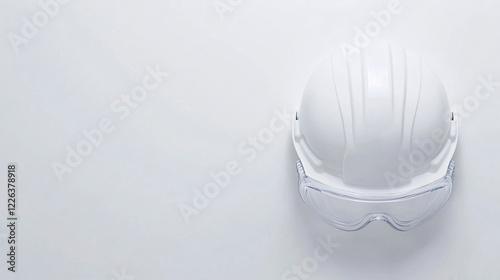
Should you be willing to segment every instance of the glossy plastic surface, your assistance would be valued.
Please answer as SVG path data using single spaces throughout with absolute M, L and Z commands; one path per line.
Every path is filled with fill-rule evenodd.
M 337 188 L 323 184 L 307 176 L 299 160 L 297 166 L 300 193 L 303 200 L 328 223 L 343 230 L 352 231 L 358 230 L 364 227 L 371 222 L 378 220 L 387 222 L 390 226 L 398 230 L 404 231 L 409 230 L 431 218 L 447 201 L 452 191 L 452 183 L 454 175 L 454 161 L 450 162 L 446 175 L 442 178 L 436 181 L 422 187 L 396 197 L 361 197 L 355 194 L 342 192 Z
M 423 188 L 433 188 L 433 184 L 445 184 L 450 187 L 440 187 L 441 196 L 426 195 L 429 199 L 434 198 L 437 204 L 444 203 L 451 192 L 451 181 L 450 168 L 458 137 L 457 122 L 451 110 L 445 90 L 439 79 L 426 63 L 417 55 L 382 40 L 371 44 L 358 55 L 348 56 L 337 52 L 322 63 L 311 76 L 304 92 L 301 105 L 293 124 L 293 138 L 295 147 L 301 161 L 300 165 L 307 179 L 320 183 L 301 187 L 301 192 L 305 201 L 327 218 L 345 210 L 341 202 L 330 197 L 321 200 L 319 196 L 330 192 L 336 195 L 349 194 L 350 199 L 359 200 L 359 209 L 365 209 L 361 202 L 376 201 L 378 205 L 400 199 Z M 426 219 L 421 217 L 403 218 L 395 210 L 389 215 L 382 214 L 370 208 L 356 217 L 366 222 L 371 219 L 385 220 L 398 229 L 404 230 Z M 350 230 L 359 226 L 342 226 L 355 223 L 337 218 L 329 221 L 340 228 Z M 305 195 L 304 189 L 322 189 L 320 193 Z M 419 207 L 425 207 L 424 199 L 419 199 Z M 313 186 L 332 186 L 333 189 Z M 441 207 L 431 207 L 434 212 Z M 415 208 L 415 202 L 408 202 Z M 422 210 L 428 216 L 432 215 Z

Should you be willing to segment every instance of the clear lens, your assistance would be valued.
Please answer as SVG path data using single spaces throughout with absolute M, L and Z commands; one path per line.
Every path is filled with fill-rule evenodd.
M 412 228 L 424 222 L 431 217 L 445 204 L 449 197 L 452 189 L 452 182 L 454 174 L 454 161 L 450 162 L 446 176 L 432 183 L 407 193 L 402 194 L 395 197 L 391 196 L 372 198 L 360 198 L 355 195 L 347 195 L 337 190 L 332 186 L 326 185 L 307 176 L 300 161 L 297 161 L 297 170 L 299 178 L 299 188 L 302 199 L 328 223 L 343 230 L 354 231 L 362 228 L 372 221 L 377 220 L 381 220 L 386 222 L 395 229 L 404 231 Z

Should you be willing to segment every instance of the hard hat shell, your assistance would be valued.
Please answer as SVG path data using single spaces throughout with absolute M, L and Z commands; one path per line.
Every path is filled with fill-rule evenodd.
M 398 199 L 412 193 L 441 179 L 446 177 L 457 143 L 457 121 L 450 107 L 446 92 L 440 80 L 430 67 L 416 54 L 383 41 L 376 41 L 356 54 L 335 53 L 321 63 L 310 78 L 304 91 L 301 104 L 293 124 L 293 141 L 300 160 L 301 167 L 307 176 L 328 187 L 334 193 L 354 198 L 371 200 Z

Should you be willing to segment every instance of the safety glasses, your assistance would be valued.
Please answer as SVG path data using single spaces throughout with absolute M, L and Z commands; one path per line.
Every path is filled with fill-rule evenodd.
M 445 176 L 431 183 L 407 192 L 401 192 L 387 193 L 383 195 L 369 195 L 349 192 L 334 186 L 329 186 L 307 176 L 299 159 L 297 167 L 300 194 L 305 203 L 324 219 L 328 223 L 342 230 L 351 231 L 359 230 L 375 220 L 385 221 L 396 230 L 407 231 L 430 219 L 447 201 L 451 193 L 454 174 L 454 160 L 450 162 Z

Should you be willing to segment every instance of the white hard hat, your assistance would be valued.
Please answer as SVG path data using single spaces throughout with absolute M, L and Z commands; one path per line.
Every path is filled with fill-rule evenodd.
M 304 201 L 329 223 L 343 230 L 358 230 L 374 220 L 382 220 L 399 230 L 408 230 L 426 220 L 445 204 L 451 192 L 454 166 L 452 158 L 457 144 L 457 121 L 450 107 L 444 87 L 430 67 L 415 54 L 383 41 L 376 41 L 356 54 L 350 55 L 339 53 L 333 54 L 320 65 L 311 76 L 304 91 L 300 108 L 293 122 L 293 140 L 299 159 L 297 163 L 300 193 Z

